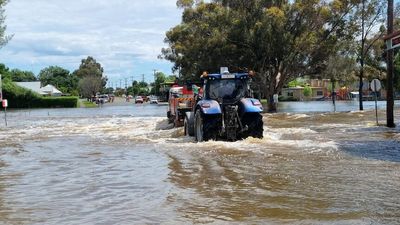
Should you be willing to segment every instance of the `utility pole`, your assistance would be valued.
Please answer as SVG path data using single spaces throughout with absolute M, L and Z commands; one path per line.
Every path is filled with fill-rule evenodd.
M 154 69 L 153 68 L 154 82 L 154 89 L 155 89 L 154 93 L 157 97 L 158 93 L 158 89 L 157 91 L 156 86 L 157 88 L 156 83 L 156 71 L 158 70 Z
M 142 74 L 142 81 L 144 84 L 144 76 L 146 75 Z
M 120 84 L 119 88 L 122 89 L 122 79 L 120 79 Z
M 393 65 L 393 61 L 394 49 L 392 48 L 387 51 L 387 127 L 391 127 L 391 128 L 395 127 L 394 118 L 394 103 L 393 84 L 393 76 L 394 72 Z M 390 35 L 394 32 L 393 29 L 393 22 L 394 14 L 393 10 L 394 6 L 393 0 L 388 0 L 388 9 L 387 13 L 388 27 L 388 35 Z

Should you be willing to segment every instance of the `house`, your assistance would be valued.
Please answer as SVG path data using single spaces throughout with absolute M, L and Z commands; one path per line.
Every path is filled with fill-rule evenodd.
M 50 85 L 50 84 L 43 87 L 42 88 L 41 82 L 14 82 L 19 86 L 28 89 L 39 94 L 43 96 L 61 96 L 62 94 L 62 92 L 52 85 Z

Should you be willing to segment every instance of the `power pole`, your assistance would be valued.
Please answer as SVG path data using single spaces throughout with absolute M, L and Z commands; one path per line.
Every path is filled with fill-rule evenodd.
M 125 94 L 128 95 L 127 88 L 127 78 L 125 78 Z
M 146 75 L 142 74 L 142 81 L 144 84 L 144 76 Z
M 155 89 L 154 93 L 157 97 L 158 93 L 158 90 L 156 88 L 156 71 L 158 70 L 154 69 L 153 68 L 154 82 L 154 89 Z
M 392 48 L 387 51 L 387 127 L 391 127 L 391 128 L 395 127 L 394 118 L 394 103 L 393 84 L 393 76 L 394 72 L 393 65 L 393 61 L 394 49 Z M 393 0 L 388 0 L 388 9 L 387 13 L 388 25 L 388 35 L 392 34 L 394 32 L 393 29 L 393 22 L 394 14 L 393 10 L 394 6 Z

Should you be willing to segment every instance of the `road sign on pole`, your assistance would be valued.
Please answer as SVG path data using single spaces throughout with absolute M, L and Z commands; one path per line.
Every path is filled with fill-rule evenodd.
M 376 79 L 372 80 L 372 81 L 370 85 L 372 91 L 377 92 L 381 90 L 382 86 L 380 80 Z
M 373 79 L 370 85 L 371 89 L 374 93 L 375 99 L 375 103 L 376 119 L 376 123 L 378 127 L 379 124 L 378 119 L 378 115 L 377 98 L 377 94 L 381 89 L 381 83 L 378 79 L 374 79 L 374 81 Z
M 7 111 L 8 103 L 7 99 L 3 99 L 2 102 L 2 107 L 4 108 L 5 118 L 5 125 L 7 126 L 8 125 L 7 122 Z

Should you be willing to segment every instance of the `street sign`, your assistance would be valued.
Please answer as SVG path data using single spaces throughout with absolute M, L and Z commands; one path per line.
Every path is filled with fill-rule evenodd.
M 381 83 L 378 79 L 374 79 L 374 81 L 373 79 L 370 85 L 371 90 L 375 92 L 377 92 L 381 90 L 382 86 L 381 87 Z
M 8 107 L 8 103 L 7 99 L 3 99 L 2 102 L 2 106 L 3 108 L 7 108 Z
M 387 50 L 393 49 L 399 47 L 400 47 L 400 31 L 396 31 L 398 32 L 394 32 L 393 34 L 389 35 L 384 38 L 386 42 L 387 48 Z

